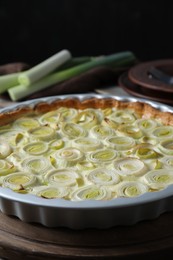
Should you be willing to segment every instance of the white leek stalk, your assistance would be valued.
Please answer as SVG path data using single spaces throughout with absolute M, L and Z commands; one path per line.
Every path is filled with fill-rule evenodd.
M 114 162 L 114 165 L 116 173 L 123 177 L 130 176 L 140 176 L 144 174 L 147 170 L 147 168 L 143 161 L 140 160 L 136 158 L 131 157 L 127 157 L 127 158 L 120 159 Z
M 20 73 L 18 77 L 18 82 L 23 85 L 28 86 L 33 83 L 37 81 L 48 74 L 53 71 L 61 65 L 63 64 L 70 59 L 71 59 L 71 53 L 67 50 L 63 50 L 59 52 L 45 60 L 39 64 L 26 71 Z
M 154 170 L 150 171 L 146 174 L 143 177 L 144 182 L 152 189 L 157 190 L 159 190 L 167 187 L 168 185 L 173 184 L 173 173 L 172 169 L 157 169 L 159 170 Z
M 97 168 L 89 173 L 87 177 L 89 181 L 93 183 L 93 184 L 100 185 L 112 185 L 116 184 L 120 181 L 120 177 L 119 176 L 114 170 L 110 170 L 105 168 Z
M 119 197 L 134 197 L 139 196 L 147 192 L 148 192 L 148 187 L 144 184 L 140 182 L 136 181 L 124 181 L 117 185 L 116 190 L 118 198 Z

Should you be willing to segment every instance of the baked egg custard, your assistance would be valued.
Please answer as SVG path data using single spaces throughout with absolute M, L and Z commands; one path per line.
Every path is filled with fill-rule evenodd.
M 47 199 L 59 198 L 72 201 L 91 200 L 110 200 L 122 197 L 136 197 L 148 192 L 153 192 L 165 189 L 168 185 L 173 184 L 173 116 L 171 112 L 162 112 L 146 103 L 138 102 L 126 102 L 108 98 L 101 99 L 93 98 L 82 101 L 72 98 L 57 100 L 51 103 L 41 102 L 33 106 L 20 107 L 15 110 L 0 114 L 0 185 L 22 194 L 32 194 Z

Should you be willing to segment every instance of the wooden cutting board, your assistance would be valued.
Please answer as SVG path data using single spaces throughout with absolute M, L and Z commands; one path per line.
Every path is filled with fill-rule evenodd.
M 145 221 L 139 223 L 133 226 L 123 227 L 116 227 L 109 229 L 101 230 L 95 229 L 77 230 L 73 230 L 65 228 L 48 228 L 41 226 L 43 225 L 25 223 L 14 217 L 9 217 L 1 213 L 0 214 L 0 257 L 7 259 L 19 260 L 20 259 L 57 259 L 134 259 L 134 257 L 140 257 L 137 259 L 146 259 L 146 257 L 157 257 L 157 259 L 168 259 L 168 257 L 173 256 L 173 213 L 165 213 L 155 220 Z

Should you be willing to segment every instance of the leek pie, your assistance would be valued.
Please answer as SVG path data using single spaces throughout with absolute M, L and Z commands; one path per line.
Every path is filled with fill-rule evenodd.
M 173 114 L 169 112 L 163 112 L 146 103 L 140 102 L 120 101 L 109 98 L 90 98 L 82 101 L 76 98 L 68 98 L 63 100 L 59 99 L 51 102 L 40 102 L 32 106 L 19 107 L 11 111 L 0 113 L 0 185 L 19 193 L 30 194 L 47 199 L 60 198 L 71 201 L 92 200 L 110 200 L 122 197 L 136 197 L 148 192 L 153 192 L 165 189 L 168 185 L 173 184 Z

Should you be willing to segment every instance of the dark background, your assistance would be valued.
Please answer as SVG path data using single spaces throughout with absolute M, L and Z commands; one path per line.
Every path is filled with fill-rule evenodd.
M 127 50 L 133 51 L 141 61 L 165 58 L 173 58 L 173 1 L 141 0 L 0 0 L 0 64 L 19 61 L 27 62 L 31 64 L 35 64 L 54 54 L 62 49 L 67 48 L 72 52 L 73 56 L 109 54 L 116 52 Z

